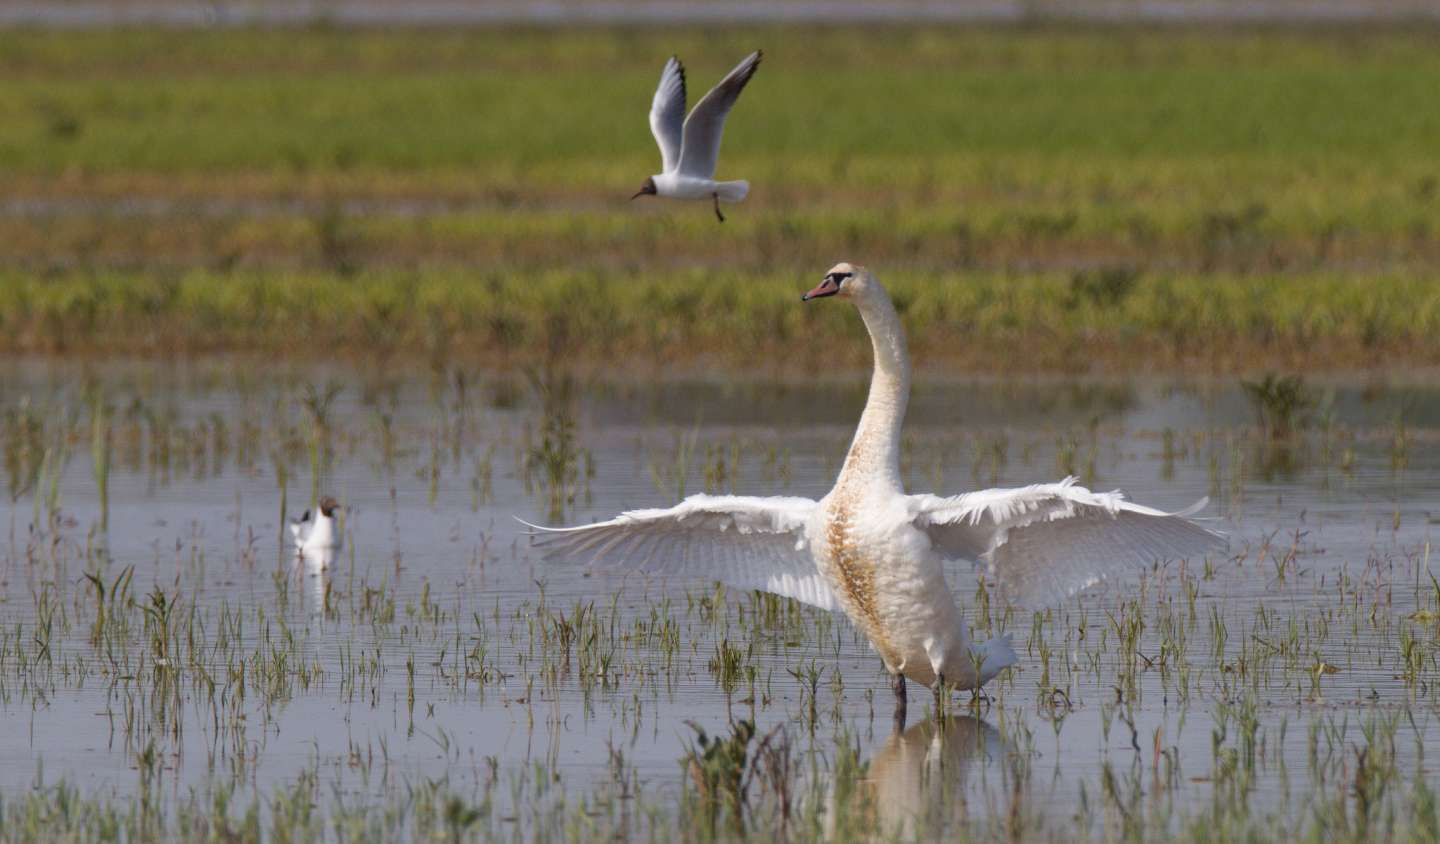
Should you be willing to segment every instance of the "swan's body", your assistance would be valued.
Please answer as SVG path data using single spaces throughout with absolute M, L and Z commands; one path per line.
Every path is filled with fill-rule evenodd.
M 662 172 L 647 179 L 632 199 L 647 195 L 678 199 L 704 199 L 713 201 L 717 218 L 723 222 L 719 201 L 740 202 L 748 195 L 749 185 L 747 181 L 718 181 L 714 179 L 725 119 L 743 89 L 758 68 L 763 53 L 756 51 L 743 60 L 686 115 L 686 83 L 683 65 L 672 55 L 663 69 L 649 116 L 651 129 L 662 154 Z
M 843 611 L 864 632 L 896 679 L 897 717 L 904 719 L 904 678 L 932 687 L 977 688 L 1017 661 L 1008 635 L 975 644 L 945 578 L 944 562 L 959 559 L 985 565 L 1007 598 L 1026 606 L 1057 602 L 1121 569 L 1137 569 L 1161 560 L 1203 553 L 1224 543 L 1222 537 L 1185 518 L 1205 503 L 1175 515 L 1126 502 L 1120 493 L 1094 493 L 1068 480 L 1013 489 L 993 489 L 951 497 L 905 494 L 900 472 L 900 434 L 910 389 L 910 364 L 900 320 L 881 284 L 864 269 L 840 263 L 804 299 L 841 295 L 857 304 L 873 342 L 875 365 L 867 404 L 834 489 L 819 501 L 790 497 L 691 496 L 672 508 L 632 511 L 605 522 L 546 533 L 543 542 L 551 556 L 588 555 L 602 567 L 708 576 L 736 587 L 769 591 L 826 609 Z
M 874 282 L 881 294 L 859 307 L 874 344 L 874 368 L 868 401 L 834 489 L 820 501 L 811 540 L 816 565 L 850 618 L 865 632 L 891 673 L 933 687 L 939 675 L 961 688 L 976 688 L 1016 661 L 1007 639 L 995 640 L 975 649 L 946 582 L 942 562 L 929 538 L 915 525 L 900 475 L 899 453 L 901 427 L 908 402 L 911 375 L 903 328 L 890 300 Z
M 317 510 L 313 511 L 307 510 L 299 519 L 291 521 L 290 528 L 297 555 L 309 559 L 323 559 L 327 564 L 341 548 L 342 537 L 335 514 L 338 506 L 333 498 L 323 498 Z

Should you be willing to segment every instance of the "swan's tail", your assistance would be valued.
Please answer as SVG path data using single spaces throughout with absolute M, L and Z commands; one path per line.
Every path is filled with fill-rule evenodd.
M 732 203 L 742 201 L 748 195 L 749 187 L 747 180 L 718 182 L 716 190 L 721 200 Z
M 1006 633 L 974 646 L 976 653 L 982 657 L 977 684 L 983 686 L 1005 669 L 1018 664 L 1018 657 L 1013 647 L 1011 634 Z

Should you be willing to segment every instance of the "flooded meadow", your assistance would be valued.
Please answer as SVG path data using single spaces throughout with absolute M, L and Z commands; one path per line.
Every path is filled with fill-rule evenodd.
M 947 572 L 968 619 L 983 635 L 1011 632 L 1021 663 L 984 689 L 939 700 L 913 685 L 908 723 L 896 726 L 881 660 L 843 616 L 713 583 L 588 573 L 582 560 L 543 561 L 520 521 L 576 525 L 700 492 L 823 496 L 835 479 L 865 396 L 865 376 L 626 379 L 544 371 L 382 370 L 222 360 L 187 364 L 20 362 L 0 374 L 5 500 L 0 519 L 0 839 L 510 839 L 1014 839 L 1079 833 L 1096 839 L 1435 838 L 1437 779 L 1425 748 L 1439 736 L 1440 585 L 1429 548 L 1440 502 L 1440 391 L 1425 373 L 1341 378 L 919 378 L 906 427 L 903 466 L 908 490 L 947 493 L 1076 477 L 1085 485 L 1172 510 L 1208 496 L 1207 523 L 1229 535 L 1228 553 L 1165 564 L 1033 614 L 1006 605 L 973 569 Z M 324 564 L 296 559 L 286 524 L 327 494 L 342 503 L 343 548 Z

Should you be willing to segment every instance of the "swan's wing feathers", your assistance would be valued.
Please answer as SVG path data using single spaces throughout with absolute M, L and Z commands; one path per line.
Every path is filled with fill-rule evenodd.
M 1057 603 L 1110 577 L 1140 571 L 1156 562 L 1200 556 L 1224 546 L 1223 538 L 1182 517 L 1159 516 L 1122 509 L 1113 514 L 1081 508 L 1072 518 L 1061 521 L 1040 522 L 1009 534 L 1009 539 L 988 557 L 989 570 L 1012 600 L 1023 606 L 1039 606 Z
M 1175 514 L 1126 502 L 1120 492 L 1094 493 L 1068 478 L 1058 483 L 1034 485 L 1020 488 L 987 490 L 946 498 L 927 495 L 911 496 L 915 524 L 929 535 L 935 547 L 947 558 L 968 560 L 984 566 L 1012 602 L 1032 607 L 1057 603 L 1116 574 L 1141 571 L 1156 562 L 1202 555 L 1225 547 L 1225 537 L 1187 518 L 1204 507 L 1205 500 Z
M 614 519 L 580 527 L 556 529 L 534 526 L 536 541 L 547 559 L 582 559 L 594 570 L 718 580 L 734 588 L 767 591 L 835 612 L 840 607 L 815 565 L 806 541 L 806 527 L 817 505 L 813 500 L 795 497 L 754 497 L 695 495 L 670 508 L 627 511 Z
M 651 128 L 662 155 L 662 172 L 670 172 L 678 166 L 681 153 L 686 102 L 686 81 L 684 68 L 676 56 L 672 56 L 665 65 L 653 100 L 649 118 Z
M 725 119 L 745 86 L 757 70 L 763 54 L 758 50 L 748 56 L 700 100 L 683 124 L 683 140 L 678 169 L 685 175 L 709 179 L 713 177 L 716 169 Z

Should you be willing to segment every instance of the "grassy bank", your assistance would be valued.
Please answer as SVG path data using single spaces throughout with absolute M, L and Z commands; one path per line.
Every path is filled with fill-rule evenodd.
M 1440 261 L 1440 166 L 1432 154 L 1440 129 L 1440 35 L 1432 31 L 837 29 L 373 32 L 369 31 L 0 33 L 0 108 L 13 117 L 0 139 L 0 323 L 6 352 L 211 351 L 295 352 L 307 337 L 346 354 L 536 356 L 556 324 L 574 355 L 623 354 L 657 362 L 686 358 L 744 365 L 735 348 L 787 348 L 814 333 L 849 331 L 842 321 L 796 314 L 792 292 L 839 258 L 872 263 L 912 302 L 911 332 L 939 366 L 1071 368 L 1082 345 L 1093 365 L 1132 367 L 1371 366 L 1433 363 L 1434 269 Z M 673 51 L 688 59 L 693 99 L 754 45 L 767 49 L 766 64 L 730 120 L 720 176 L 750 178 L 755 190 L 722 227 L 700 205 L 624 201 L 658 160 L 643 117 L 662 59 Z M 865 350 L 846 334 L 843 354 L 859 363 Z
M 363 273 L 346 278 L 324 273 L 211 272 L 75 275 L 44 279 L 12 274 L 0 282 L 0 331 L 6 351 L 70 354 L 183 354 L 257 351 L 307 357 L 381 359 L 479 360 L 499 365 L 547 360 L 591 367 L 627 359 L 644 368 L 691 361 L 740 369 L 868 364 L 869 347 L 852 309 L 824 302 L 800 304 L 808 277 L 716 272 L 703 268 L 662 274 L 634 275 L 600 272 L 473 272 Z M 1263 364 L 1314 369 L 1440 364 L 1440 287 L 1427 277 L 1319 275 L 1138 275 L 1115 269 L 1062 274 L 932 273 L 898 272 L 886 276 L 922 366 L 933 369 L 1016 370 L 1170 369 L 1240 372 Z

